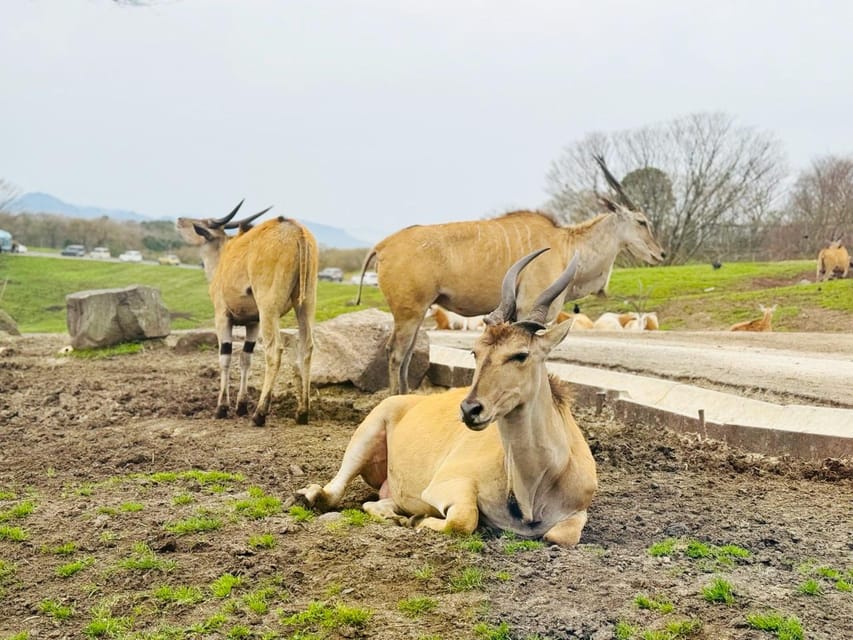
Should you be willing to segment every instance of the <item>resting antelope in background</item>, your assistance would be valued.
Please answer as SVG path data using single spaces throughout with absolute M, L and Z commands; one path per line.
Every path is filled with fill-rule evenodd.
M 531 266 L 519 283 L 518 302 L 520 316 L 528 312 L 535 297 L 562 272 L 572 255 L 579 252 L 581 263 L 577 275 L 567 290 L 559 293 L 546 316 L 547 321 L 553 320 L 566 300 L 605 291 L 616 256 L 623 250 L 650 264 L 660 263 L 666 255 L 654 237 L 649 220 L 628 198 L 601 158 L 595 157 L 608 182 L 618 195 L 618 203 L 601 196 L 600 202 L 609 211 L 578 225 L 562 227 L 542 212 L 518 211 L 493 219 L 407 227 L 380 241 L 368 254 L 363 265 L 362 276 L 372 260 L 376 257 L 379 285 L 394 318 L 394 327 L 387 346 L 390 388 L 392 394 L 408 392 L 408 369 L 416 336 L 429 306 L 434 303 L 463 316 L 473 316 L 490 312 L 500 301 L 501 276 L 522 256 L 543 246 L 552 250 Z M 361 286 L 356 303 L 360 301 Z
M 737 323 L 730 327 L 730 331 L 744 331 L 763 332 L 772 331 L 772 316 L 777 308 L 777 304 L 769 308 L 759 305 L 763 317 Z
M 816 282 L 820 282 L 837 278 L 846 278 L 850 268 L 850 255 L 847 250 L 842 244 L 842 240 L 837 240 L 830 243 L 829 247 L 822 249 L 819 253 L 817 261 L 817 267 Z
M 503 279 L 500 305 L 487 317 L 487 328 L 474 345 L 475 369 L 472 386 L 433 395 L 401 395 L 389 397 L 376 406 L 353 433 L 336 476 L 323 487 L 313 484 L 297 492 L 297 499 L 324 510 L 338 506 L 349 482 L 358 475 L 379 492 L 380 501 L 364 503 L 365 512 L 400 523 L 447 532 L 471 533 L 481 524 L 568 547 L 578 542 L 587 519 L 587 510 L 597 486 L 596 466 L 588 446 L 571 413 L 567 385 L 548 375 L 545 362 L 549 352 L 568 335 L 569 322 L 546 327 L 545 322 L 551 305 L 570 284 L 578 269 L 577 254 L 563 273 L 533 301 L 528 312 L 516 321 L 516 280 L 520 271 L 544 249 L 524 257 L 510 268 Z
M 237 401 L 237 415 L 246 415 L 248 411 L 248 376 L 253 351 L 259 332 L 264 342 L 265 370 L 262 391 L 252 419 L 257 426 L 264 425 L 269 412 L 273 385 L 281 364 L 282 345 L 278 319 L 293 308 L 298 322 L 297 370 L 299 394 L 296 423 L 307 424 L 309 414 L 310 368 L 313 348 L 313 326 L 315 313 L 318 263 L 318 250 L 316 240 L 309 230 L 294 220 L 279 217 L 252 228 L 250 222 L 268 209 L 239 222 L 230 222 L 242 203 L 221 219 L 178 218 L 176 227 L 185 241 L 200 248 L 215 314 L 215 325 L 219 343 L 221 379 L 216 415 L 220 418 L 227 416 L 230 403 L 229 378 L 234 326 L 245 326 L 245 339 L 240 359 L 240 383 Z M 234 237 L 227 236 L 225 229 L 240 228 L 240 233 Z

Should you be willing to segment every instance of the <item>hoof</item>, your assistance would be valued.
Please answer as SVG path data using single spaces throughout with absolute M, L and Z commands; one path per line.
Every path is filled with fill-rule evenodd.
M 303 425 L 307 425 L 309 421 L 309 415 L 308 411 L 301 411 L 297 413 L 295 420 L 296 424 Z
M 266 417 L 265 415 L 260 413 L 256 412 L 252 418 L 254 424 L 258 427 L 262 427 L 265 425 Z
M 220 405 L 217 407 L 216 414 L 216 418 L 221 419 L 227 417 L 228 413 L 228 407 L 225 405 Z
M 248 402 L 238 402 L 236 410 L 236 414 L 239 416 L 244 416 L 248 415 Z

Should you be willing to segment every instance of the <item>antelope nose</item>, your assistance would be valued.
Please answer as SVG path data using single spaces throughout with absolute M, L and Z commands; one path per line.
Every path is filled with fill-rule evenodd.
M 479 422 L 479 417 L 483 410 L 483 406 L 479 401 L 468 398 L 466 398 L 460 403 L 460 408 L 462 416 L 462 420 L 465 424 L 470 426 Z

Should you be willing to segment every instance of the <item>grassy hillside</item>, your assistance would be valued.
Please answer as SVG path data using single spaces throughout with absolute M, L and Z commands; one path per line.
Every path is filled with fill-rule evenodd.
M 780 331 L 853 331 L 853 279 L 814 284 L 814 261 L 791 261 L 774 263 L 728 263 L 716 271 L 706 264 L 669 267 L 619 269 L 614 271 L 607 298 L 588 297 L 580 301 L 581 309 L 593 318 L 603 311 L 630 311 L 629 299 L 642 304 L 645 310 L 658 312 L 663 329 L 712 330 L 728 328 L 733 322 L 758 316 L 758 304 L 779 304 L 774 320 L 774 329 Z M 203 272 L 199 269 L 84 260 L 2 255 L 0 259 L 0 306 L 16 320 L 22 332 L 65 332 L 65 295 L 78 291 L 141 284 L 158 287 L 173 316 L 173 329 L 212 327 L 212 309 Z M 350 306 L 357 289 L 356 285 L 319 282 L 317 320 L 322 321 L 348 311 L 372 306 L 388 310 L 383 297 L 375 287 L 366 287 L 361 307 Z M 294 326 L 293 314 L 288 314 L 282 321 L 282 326 Z

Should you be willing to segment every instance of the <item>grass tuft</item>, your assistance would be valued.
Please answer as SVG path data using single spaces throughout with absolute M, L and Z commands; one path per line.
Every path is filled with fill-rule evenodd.
M 253 535 L 249 537 L 248 542 L 249 546 L 255 549 L 273 549 L 277 544 L 275 536 L 267 533 L 268 534 L 263 534 Z
M 775 634 L 779 640 L 801 640 L 805 637 L 803 628 L 798 618 L 791 616 L 786 616 L 778 612 L 748 613 L 746 619 L 749 626 L 755 629 L 770 632 Z
M 231 595 L 232 591 L 242 584 L 242 578 L 241 578 L 230 573 L 225 573 L 214 581 L 210 586 L 210 589 L 214 596 L 218 598 L 225 598 Z
M 53 599 L 45 599 L 39 603 L 39 611 L 51 617 L 56 620 L 66 620 L 70 618 L 74 615 L 74 609 L 70 606 L 64 605 Z
M 674 608 L 673 604 L 664 598 L 652 598 L 643 594 L 640 594 L 635 597 L 634 602 L 638 608 L 648 610 L 657 611 L 664 614 L 672 612 Z
M 193 516 L 182 520 L 165 524 L 164 529 L 169 532 L 181 536 L 218 530 L 222 527 L 222 523 L 219 519 L 205 516 Z
M 487 623 L 482 622 L 475 625 L 474 630 L 476 637 L 483 640 L 512 640 L 512 636 L 510 627 L 505 621 L 496 626 L 491 625 Z
M 702 594 L 706 601 L 716 603 L 733 604 L 735 600 L 734 591 L 731 583 L 721 578 L 715 578 L 711 584 L 702 588 Z
M 398 610 L 409 617 L 417 617 L 430 612 L 436 609 L 438 605 L 437 601 L 432 598 L 421 596 L 416 596 L 400 601 L 397 606 Z
M 19 527 L 4 525 L 0 525 L 0 540 L 7 540 L 13 542 L 22 542 L 28 539 L 28 535 L 25 530 Z
M 296 522 L 311 522 L 316 516 L 314 512 L 306 508 L 299 505 L 294 505 L 289 508 L 288 513 Z
M 57 568 L 56 575 L 63 578 L 68 578 L 78 573 L 95 562 L 94 558 L 84 558 L 63 565 Z
M 464 569 L 450 578 L 450 587 L 451 591 L 456 592 L 469 591 L 483 588 L 483 573 L 479 568 L 473 567 L 469 567 Z

